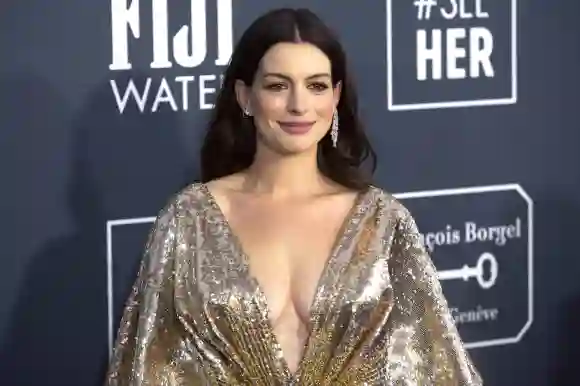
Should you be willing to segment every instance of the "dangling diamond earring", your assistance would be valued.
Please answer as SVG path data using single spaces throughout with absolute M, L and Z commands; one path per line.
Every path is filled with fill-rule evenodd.
M 333 147 L 337 148 L 338 134 L 338 114 L 337 110 L 335 110 L 332 121 L 331 134 L 330 132 L 333 145 Z

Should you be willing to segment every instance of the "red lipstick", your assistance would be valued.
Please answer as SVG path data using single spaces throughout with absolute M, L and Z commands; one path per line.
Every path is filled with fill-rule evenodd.
M 305 134 L 310 131 L 314 124 L 314 122 L 308 122 L 286 121 L 279 121 L 278 123 L 283 131 L 289 134 L 296 135 Z

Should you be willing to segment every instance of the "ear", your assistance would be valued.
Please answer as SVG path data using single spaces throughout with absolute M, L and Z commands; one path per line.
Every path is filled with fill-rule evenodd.
M 246 111 L 246 108 L 249 108 L 250 94 L 250 88 L 243 81 L 238 79 L 235 83 L 235 90 L 237 101 L 242 111 Z
M 340 100 L 342 89 L 342 82 L 340 81 L 334 86 L 333 90 L 334 96 L 333 95 L 334 100 L 334 104 L 336 108 L 337 107 Z

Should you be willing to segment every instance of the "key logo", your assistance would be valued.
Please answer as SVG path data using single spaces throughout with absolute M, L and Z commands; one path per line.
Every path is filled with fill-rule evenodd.
M 387 80 L 388 108 L 393 111 L 427 109 L 434 109 L 513 104 L 517 102 L 517 0 L 429 0 L 399 1 L 387 0 Z
M 449 303 L 453 317 L 467 348 L 474 348 L 519 343 L 533 323 L 533 201 L 520 185 L 515 184 L 403 193 L 395 195 L 411 210 L 420 230 L 423 243 L 435 263 L 442 286 Z

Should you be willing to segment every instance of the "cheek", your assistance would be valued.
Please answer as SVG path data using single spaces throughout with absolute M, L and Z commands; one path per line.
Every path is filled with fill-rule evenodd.
M 328 120 L 332 119 L 335 107 L 334 103 L 334 99 L 332 96 L 328 97 L 324 96 L 326 97 L 322 97 L 316 101 L 316 105 L 315 109 L 319 117 Z
M 268 95 L 258 95 L 255 100 L 255 109 L 256 114 L 264 116 L 266 118 L 283 114 L 286 110 L 286 98 L 282 95 L 270 94 Z

